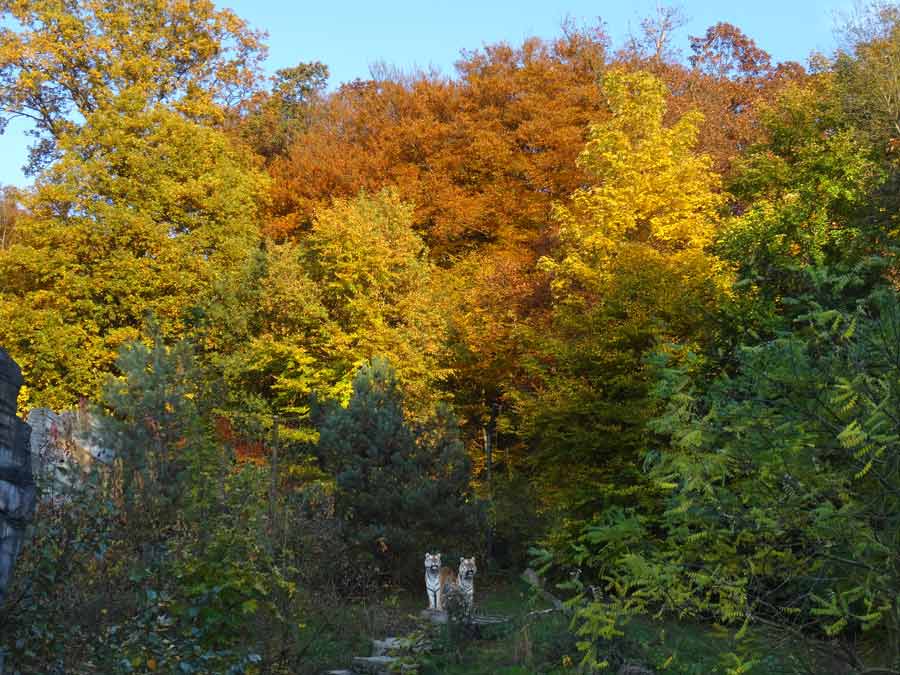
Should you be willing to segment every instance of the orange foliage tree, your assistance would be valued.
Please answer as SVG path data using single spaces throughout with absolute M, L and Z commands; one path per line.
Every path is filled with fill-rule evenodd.
M 416 205 L 415 226 L 427 240 L 434 256 L 445 259 L 485 243 L 533 246 L 543 235 L 553 201 L 567 195 L 581 183 L 581 174 L 574 161 L 586 138 L 587 125 L 601 114 L 602 100 L 595 80 L 605 61 L 606 40 L 600 32 L 572 31 L 552 44 L 532 38 L 516 49 L 502 43 L 464 54 L 457 66 L 458 77 L 452 80 L 429 74 L 358 81 L 343 86 L 325 104 L 325 111 L 295 142 L 288 156 L 273 166 L 275 215 L 270 232 L 277 237 L 291 236 L 310 222 L 314 208 L 333 198 L 354 196 L 361 189 L 376 191 L 385 185 L 395 185 L 404 200 Z

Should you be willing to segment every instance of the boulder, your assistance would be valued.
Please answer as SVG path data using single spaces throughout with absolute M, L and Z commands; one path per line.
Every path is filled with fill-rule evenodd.
M 405 641 L 395 637 L 389 637 L 382 640 L 373 640 L 372 656 L 384 656 L 389 655 L 389 652 L 399 650 L 403 648 Z

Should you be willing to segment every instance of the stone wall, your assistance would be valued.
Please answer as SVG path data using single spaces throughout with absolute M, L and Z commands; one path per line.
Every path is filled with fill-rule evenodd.
M 31 428 L 16 416 L 18 394 L 23 382 L 21 369 L 4 350 L 0 348 L 0 603 L 4 599 L 13 568 L 24 540 L 26 526 L 33 517 L 36 503 L 36 495 L 33 477 L 30 447 Z

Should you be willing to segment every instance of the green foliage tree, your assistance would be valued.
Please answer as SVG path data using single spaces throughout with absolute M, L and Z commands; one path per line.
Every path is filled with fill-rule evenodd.
M 182 341 L 170 348 L 165 345 L 158 327 L 151 321 L 148 334 L 151 344 L 132 342 L 120 349 L 115 368 L 122 375 L 107 379 L 102 396 L 103 412 L 96 432 L 98 442 L 114 455 L 117 488 L 120 492 L 123 515 L 135 529 L 156 530 L 162 538 L 167 535 L 166 526 L 173 523 L 175 513 L 187 490 L 188 453 L 197 451 L 204 441 L 197 403 L 200 377 L 189 344 Z
M 841 106 L 857 127 L 884 151 L 889 151 L 900 137 L 900 85 L 895 77 L 900 64 L 900 8 L 895 3 L 878 0 L 871 0 L 857 5 L 842 27 L 844 44 L 835 57 L 833 67 L 836 76 Z
M 205 386 L 207 379 L 197 365 L 191 344 L 182 340 L 166 346 L 157 326 L 148 324 L 150 345 L 135 341 L 121 348 L 117 366 L 121 376 L 109 379 L 102 395 L 105 412 L 97 428 L 97 441 L 116 454 L 108 491 L 120 509 L 118 536 L 140 552 L 128 580 L 140 584 L 140 593 L 131 614 L 121 617 L 122 625 L 108 626 L 119 659 L 123 654 L 132 667 L 146 665 L 147 669 L 241 673 L 265 657 L 275 659 L 266 649 L 273 639 L 280 643 L 272 649 L 285 655 L 284 644 L 299 640 L 300 626 L 285 615 L 292 610 L 295 587 L 276 558 L 271 529 L 270 473 L 265 467 L 239 465 L 213 436 L 211 411 L 218 397 Z
M 422 552 L 437 548 L 446 551 L 452 546 L 479 547 L 478 511 L 469 489 L 469 463 L 451 417 L 443 411 L 426 425 L 413 427 L 405 418 L 401 391 L 392 368 L 383 359 L 374 359 L 358 371 L 353 383 L 353 394 L 346 408 L 333 403 L 322 408 L 317 415 L 319 434 L 318 450 L 336 477 L 336 509 L 345 522 L 346 533 L 358 553 L 378 565 L 382 574 L 405 576 L 420 573 Z
M 849 123 L 836 102 L 831 76 L 824 74 L 809 88 L 789 88 L 763 116 L 770 142 L 751 151 L 740 163 L 732 186 L 743 213 L 729 221 L 715 243 L 718 254 L 735 265 L 738 281 L 715 317 L 718 339 L 701 351 L 684 344 L 665 347 L 652 360 L 658 381 L 655 394 L 664 406 L 648 427 L 663 444 L 644 455 L 649 479 L 666 496 L 655 505 L 608 509 L 576 532 L 561 533 L 552 544 L 568 564 L 591 571 L 576 585 L 576 630 L 583 639 L 586 666 L 599 667 L 631 615 L 667 612 L 734 625 L 740 639 L 755 622 L 790 633 L 797 642 L 834 653 L 815 638 L 841 643 L 838 652 L 853 672 L 896 671 L 896 621 L 895 538 L 897 460 L 894 456 L 895 423 L 885 414 L 896 391 L 897 293 L 886 277 L 884 216 L 869 204 L 885 178 L 868 142 Z M 866 637 L 891 644 L 884 659 L 865 653 Z M 756 659 L 736 654 L 735 672 L 747 672 Z
M 285 155 L 299 134 L 307 130 L 313 118 L 316 108 L 323 100 L 323 94 L 328 78 L 328 67 L 320 62 L 309 62 L 278 70 L 271 79 L 271 90 L 267 93 L 257 95 L 243 105 L 237 124 L 241 135 L 258 154 L 270 161 Z
M 890 234 L 884 230 L 884 213 L 878 211 L 877 191 L 888 175 L 876 160 L 871 143 L 849 121 L 836 102 L 839 95 L 831 73 L 817 75 L 808 85 L 788 87 L 774 104 L 760 114 L 770 141 L 748 151 L 736 164 L 737 173 L 729 187 L 742 207 L 742 217 L 731 219 L 717 245 L 720 255 L 736 263 L 738 277 L 774 304 L 777 312 L 789 311 L 780 299 L 800 295 L 812 289 L 807 271 L 809 266 L 824 266 L 835 271 L 849 271 L 876 252 L 885 253 Z
M 294 590 L 275 563 L 263 525 L 269 472 L 256 467 L 236 467 L 212 440 L 207 407 L 212 403 L 187 342 L 167 345 L 151 322 L 147 343 L 135 342 L 122 347 L 117 363 L 118 375 L 108 380 L 93 441 L 116 454 L 110 467 L 98 462 L 85 480 L 74 479 L 70 488 L 54 487 L 52 499 L 41 499 L 33 543 L 22 567 L 23 575 L 0 631 L 0 640 L 10 649 L 7 665 L 25 672 L 77 672 L 85 668 L 111 673 L 158 672 L 244 673 L 260 661 L 271 636 L 286 641 L 298 638 L 297 622 L 284 620 L 282 612 Z
M 576 622 L 585 638 L 586 662 L 597 662 L 599 641 L 620 636 L 630 614 L 665 611 L 744 627 L 758 622 L 792 634 L 799 645 L 819 638 L 842 644 L 835 652 L 852 672 L 897 672 L 900 645 L 897 560 L 900 522 L 898 428 L 892 413 L 899 390 L 896 354 L 900 348 L 900 307 L 893 291 L 883 289 L 850 312 L 823 307 L 810 297 L 793 330 L 765 343 L 739 350 L 735 372 L 703 383 L 682 365 L 665 371 L 660 390 L 668 406 L 653 428 L 672 437 L 672 448 L 658 458 L 650 476 L 669 493 L 664 514 L 658 521 L 645 512 L 613 511 L 583 530 L 575 559 L 596 572 L 600 590 L 578 611 Z M 821 294 L 841 289 L 843 280 L 815 271 Z M 873 640 L 884 648 L 869 650 Z

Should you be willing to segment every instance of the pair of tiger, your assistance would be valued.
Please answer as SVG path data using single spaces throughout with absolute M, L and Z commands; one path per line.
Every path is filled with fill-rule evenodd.
M 457 592 L 461 593 L 468 611 L 471 611 L 474 605 L 474 577 L 477 571 L 475 557 L 469 558 L 461 557 L 458 574 L 448 567 L 441 567 L 441 553 L 425 553 L 425 581 L 429 604 L 428 610 L 446 611 L 445 600 L 451 593 Z

